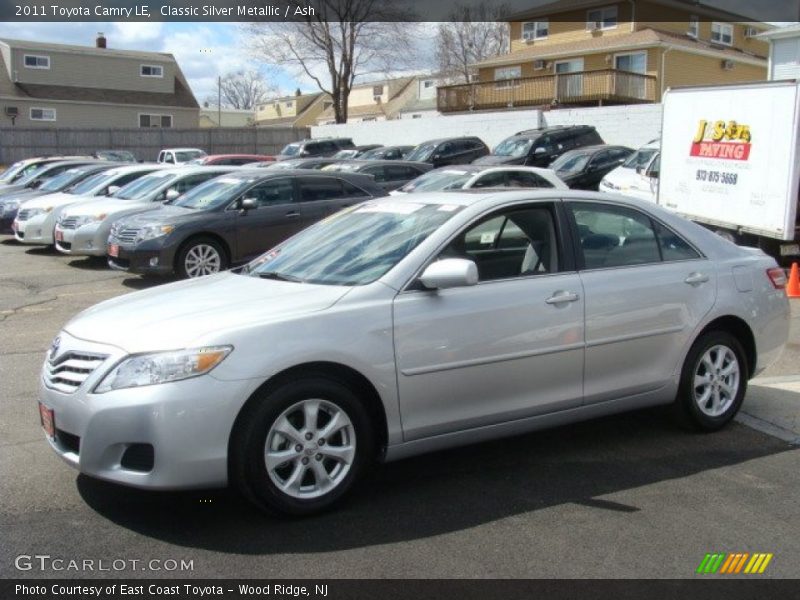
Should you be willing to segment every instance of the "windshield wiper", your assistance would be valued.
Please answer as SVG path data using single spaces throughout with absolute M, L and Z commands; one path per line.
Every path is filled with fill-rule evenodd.
M 258 277 L 264 279 L 268 279 L 282 281 L 303 283 L 303 279 L 296 277 L 279 273 L 277 272 L 268 271 L 264 272 L 257 272 Z

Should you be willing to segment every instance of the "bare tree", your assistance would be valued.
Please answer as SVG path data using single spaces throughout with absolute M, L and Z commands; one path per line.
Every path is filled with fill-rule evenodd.
M 348 99 L 356 78 L 378 74 L 385 75 L 394 70 L 402 69 L 414 60 L 415 50 L 411 42 L 413 27 L 408 26 L 411 15 L 395 3 L 384 0 L 319 0 L 315 5 L 315 14 L 299 21 L 255 23 L 244 25 L 249 44 L 256 57 L 268 63 L 295 71 L 297 75 L 310 78 L 321 91 L 331 96 L 336 123 L 346 122 L 348 115 Z M 289 0 L 289 12 L 294 13 L 295 7 L 304 6 L 303 1 Z
M 226 74 L 218 80 L 214 94 L 208 97 L 206 103 L 215 106 L 221 102 L 222 106 L 238 109 L 253 109 L 270 95 L 277 91 L 265 78 L 259 71 L 252 70 L 248 71 L 239 71 Z
M 509 44 L 509 33 L 508 24 L 501 19 L 510 12 L 506 5 L 483 4 L 479 6 L 458 5 L 451 14 L 449 21 L 439 25 L 436 43 L 436 56 L 439 68 L 444 78 L 454 83 L 469 82 L 473 64 L 507 52 Z

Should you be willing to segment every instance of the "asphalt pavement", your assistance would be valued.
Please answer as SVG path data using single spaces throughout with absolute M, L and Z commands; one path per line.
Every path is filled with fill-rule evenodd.
M 69 317 L 95 302 L 160 283 L 107 270 L 103 261 L 62 256 L 50 250 L 19 246 L 6 236 L 0 236 L 0 535 L 0 577 L 249 577 L 253 578 L 468 577 L 691 577 L 707 552 L 767 552 L 775 555 L 763 577 L 795 577 L 800 563 L 800 455 L 797 444 L 800 430 L 800 301 L 794 301 L 790 343 L 782 359 L 751 386 L 740 420 L 717 434 L 693 434 L 674 426 L 662 410 L 643 411 L 377 466 L 344 505 L 326 514 L 302 520 L 264 516 L 231 492 L 152 493 L 128 489 L 80 476 L 49 451 L 38 422 L 36 393 L 39 370 L 49 343 Z M 69 561 L 94 561 L 91 568 L 71 569 Z M 185 561 L 187 570 L 170 570 L 173 561 Z M 18 556 L 50 556 L 29 562 Z

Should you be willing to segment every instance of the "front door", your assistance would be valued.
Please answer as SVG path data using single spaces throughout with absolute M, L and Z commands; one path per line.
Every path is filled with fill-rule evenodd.
M 585 294 L 586 340 L 584 391 L 585 403 L 595 403 L 655 391 L 672 382 L 681 365 L 685 348 L 698 325 L 714 304 L 716 293 L 715 271 L 713 265 L 677 234 L 639 211 L 609 202 L 567 202 L 568 213 L 573 214 L 580 238 L 579 270 Z
M 647 75 L 647 54 L 642 52 L 627 54 L 620 54 L 615 56 L 615 70 L 623 72 L 616 75 L 616 94 L 623 98 L 646 99 L 646 92 L 645 79 L 639 75 Z
M 240 199 L 250 198 L 255 199 L 257 208 L 244 211 L 239 209 L 238 200 L 229 210 L 237 210 L 236 228 L 237 250 L 236 262 L 251 259 L 286 239 L 301 228 L 299 206 L 294 197 L 294 183 L 291 177 L 276 178 L 259 183 L 243 194 Z
M 583 78 L 584 62 L 583 58 L 555 62 L 556 84 L 556 100 L 561 101 L 579 99 L 583 93 Z
M 579 277 L 564 258 L 554 202 L 517 205 L 484 217 L 456 236 L 436 259 L 459 257 L 477 262 L 480 282 L 475 286 L 438 290 L 413 289 L 399 293 L 394 304 L 394 330 L 397 372 L 404 439 L 411 440 L 500 423 L 578 406 L 582 403 L 583 347 L 583 292 Z

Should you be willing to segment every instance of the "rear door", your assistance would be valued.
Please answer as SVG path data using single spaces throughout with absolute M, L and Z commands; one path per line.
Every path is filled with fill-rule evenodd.
M 586 332 L 585 399 L 589 404 L 658 390 L 672 383 L 683 358 L 682 353 L 698 325 L 714 304 L 716 295 L 716 275 L 712 264 L 680 236 L 640 211 L 611 202 L 589 201 L 566 201 L 568 217 L 573 218 L 578 245 L 578 265 L 585 295 Z
M 295 188 L 293 178 L 288 176 L 268 180 L 258 183 L 240 196 L 228 209 L 236 214 L 235 222 L 236 254 L 234 262 L 248 260 L 286 239 L 302 228 L 299 206 L 295 199 Z M 245 211 L 240 209 L 240 201 L 249 197 L 256 201 L 257 208 Z

